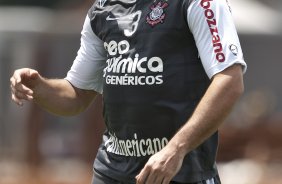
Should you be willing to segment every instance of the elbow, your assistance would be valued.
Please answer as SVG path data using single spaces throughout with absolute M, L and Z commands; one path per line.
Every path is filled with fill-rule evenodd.
M 238 89 L 234 91 L 237 91 L 235 93 L 239 96 L 241 96 L 244 92 L 245 88 L 243 80 L 243 77 L 240 77 L 237 82 L 236 89 Z
M 242 82 L 240 86 L 239 96 L 242 96 L 244 94 L 245 90 L 244 82 L 242 80 Z
M 233 82 L 232 90 L 231 90 L 232 92 L 231 93 L 234 99 L 239 99 L 243 94 L 245 90 L 245 88 L 242 75 L 239 75 L 241 76 L 235 78 Z
M 81 113 L 84 110 L 81 110 L 77 108 L 62 108 L 56 109 L 58 108 L 48 109 L 46 108 L 45 110 L 49 113 L 57 116 L 64 117 L 72 117 L 77 115 Z
M 234 96 L 238 99 L 243 95 L 244 91 L 244 85 L 243 84 L 239 86 L 238 87 L 236 91 L 235 89 Z
M 70 105 L 64 109 L 57 110 L 56 113 L 57 115 L 65 117 L 71 117 L 79 115 L 86 110 L 88 106 L 84 104 L 82 104 L 78 102 L 73 102 L 75 103 L 71 103 L 71 105 Z
M 234 65 L 234 66 L 229 69 L 231 69 L 229 75 L 230 78 L 229 83 L 229 88 L 232 89 L 231 92 L 231 96 L 232 96 L 236 99 L 240 98 L 243 94 L 245 89 L 243 77 L 243 74 L 242 69 L 240 65 Z

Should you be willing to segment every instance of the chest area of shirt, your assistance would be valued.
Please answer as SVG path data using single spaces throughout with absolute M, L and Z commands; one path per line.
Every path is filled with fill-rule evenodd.
M 181 4 L 176 1 L 168 0 L 154 0 L 148 1 L 129 0 L 125 2 L 125 0 L 121 1 L 100 0 L 96 5 L 95 12 L 95 16 L 92 20 L 92 23 L 96 28 L 95 32 L 102 40 L 107 42 L 113 38 L 120 37 L 131 39 L 139 39 L 146 36 L 152 36 L 152 39 L 158 37 L 158 33 L 161 34 L 166 33 L 171 34 L 181 30 L 186 26 L 185 20 L 182 12 L 182 8 Z M 100 4 L 100 2 L 104 1 L 104 4 Z

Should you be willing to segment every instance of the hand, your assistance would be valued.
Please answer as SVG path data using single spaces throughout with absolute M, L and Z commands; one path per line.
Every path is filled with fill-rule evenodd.
M 171 146 L 167 145 L 167 146 L 162 149 L 162 150 L 151 157 L 146 164 L 139 174 L 136 177 L 136 184 L 169 184 L 173 177 L 177 174 L 180 169 L 182 165 L 183 161 L 185 155 L 181 153 Z
M 15 103 L 21 106 L 23 105 L 23 100 L 25 100 L 29 101 L 33 100 L 34 94 L 33 88 L 34 90 L 34 88 L 37 84 L 40 77 L 39 73 L 35 70 L 27 68 L 22 68 L 24 69 L 19 69 L 15 71 L 13 75 L 10 79 L 10 84 L 11 82 L 10 88 L 11 86 L 12 99 Z

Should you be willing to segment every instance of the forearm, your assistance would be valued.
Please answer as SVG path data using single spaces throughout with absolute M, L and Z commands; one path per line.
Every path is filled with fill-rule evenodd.
M 236 74 L 241 70 L 240 66 L 234 66 L 230 69 L 228 69 L 225 73 L 217 75 L 213 80 L 210 86 L 198 105 L 190 119 L 187 122 L 178 132 L 171 140 L 169 144 L 176 146 L 179 151 L 184 155 L 185 155 L 195 148 L 214 133 L 216 132 L 218 128 L 229 114 L 237 100 L 243 92 L 243 82 L 241 73 L 240 71 L 240 76 Z
M 41 82 L 33 89 L 34 93 L 34 102 L 44 109 L 54 114 L 66 116 L 76 115 L 85 109 L 91 103 L 92 99 L 89 101 L 87 97 L 94 92 L 83 91 L 84 95 L 82 95 L 82 91 L 72 86 L 67 80 L 63 79 L 46 79 L 41 77 Z

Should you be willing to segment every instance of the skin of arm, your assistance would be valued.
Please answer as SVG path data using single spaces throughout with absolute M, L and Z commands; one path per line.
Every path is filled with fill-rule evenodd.
M 213 78 L 211 83 L 205 94 L 199 103 L 191 117 L 162 150 L 151 157 L 141 171 L 136 177 L 137 184 L 169 184 L 172 178 L 177 174 L 181 167 L 185 155 L 198 146 L 205 140 L 218 130 L 219 127 L 231 111 L 236 102 L 243 92 L 244 91 L 243 76 L 241 66 L 236 64 L 215 75 Z
M 47 79 L 43 77 L 35 70 L 27 68 L 23 68 L 15 71 L 10 80 L 11 83 L 12 99 L 15 103 L 21 106 L 23 105 L 23 100 L 32 101 L 36 103 L 41 107 L 51 113 L 58 115 L 66 116 L 70 116 L 78 114 L 87 108 L 92 101 L 95 97 L 97 93 L 95 91 L 78 89 L 70 84 L 67 80 L 63 79 Z

